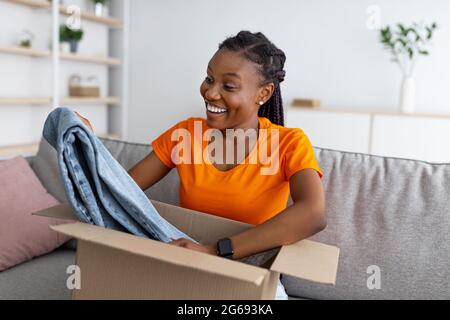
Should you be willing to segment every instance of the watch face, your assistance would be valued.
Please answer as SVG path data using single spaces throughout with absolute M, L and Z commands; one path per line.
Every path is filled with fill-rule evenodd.
M 218 243 L 218 252 L 220 256 L 225 257 L 229 257 L 233 255 L 233 250 L 232 246 L 231 241 L 230 239 L 220 239 Z

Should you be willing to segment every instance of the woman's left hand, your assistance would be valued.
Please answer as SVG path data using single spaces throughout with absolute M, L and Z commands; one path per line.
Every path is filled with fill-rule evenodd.
M 181 239 L 177 239 L 170 242 L 168 243 L 170 244 L 178 246 L 183 247 L 197 251 L 206 253 L 214 255 L 218 255 L 217 254 L 215 246 L 211 245 L 204 245 L 198 244 L 190 240 L 183 238 L 179 238 Z

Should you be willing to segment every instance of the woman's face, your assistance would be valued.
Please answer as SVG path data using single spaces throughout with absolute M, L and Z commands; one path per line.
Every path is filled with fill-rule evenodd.
M 208 64 L 207 75 L 200 88 L 200 92 L 205 102 L 208 127 L 224 130 L 228 128 L 248 128 L 258 126 L 257 115 L 260 106 L 259 101 L 267 102 L 273 92 L 273 84 L 260 86 L 262 79 L 258 69 L 258 65 L 246 59 L 239 53 L 224 49 L 217 51 Z

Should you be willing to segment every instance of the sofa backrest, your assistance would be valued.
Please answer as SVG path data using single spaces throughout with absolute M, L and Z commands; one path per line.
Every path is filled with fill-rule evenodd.
M 321 299 L 450 299 L 450 164 L 432 164 L 426 162 L 315 148 L 317 159 L 324 173 L 323 183 L 326 194 L 327 216 L 328 224 L 326 229 L 312 237 L 312 239 L 341 247 L 336 286 L 321 285 L 288 277 L 283 279 L 288 294 Z
M 308 282 L 284 275 L 282 281 L 289 296 L 319 299 L 450 299 L 450 164 L 432 164 L 420 161 L 384 157 L 319 148 L 314 148 L 317 159 L 324 173 L 323 183 L 326 196 L 327 228 L 310 239 L 337 246 L 341 249 L 336 286 Z M 59 177 L 54 149 L 43 138 L 37 155 L 33 161 L 33 168 L 47 190 L 60 201 L 65 201 L 65 195 Z M 118 161 L 127 170 L 151 152 L 151 145 L 107 139 L 101 139 L 105 146 Z M 175 205 L 179 204 L 178 192 L 179 182 L 176 170 L 172 170 L 167 176 L 145 192 L 150 198 Z

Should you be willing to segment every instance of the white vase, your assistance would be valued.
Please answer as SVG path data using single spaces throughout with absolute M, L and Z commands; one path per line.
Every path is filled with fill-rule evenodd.
M 400 94 L 399 105 L 400 112 L 405 113 L 413 113 L 414 111 L 415 99 L 415 83 L 413 78 L 411 77 L 405 76 L 402 82 Z
M 104 17 L 108 16 L 109 13 L 108 6 L 104 4 L 100 3 L 95 3 L 94 8 L 95 15 L 100 17 Z

